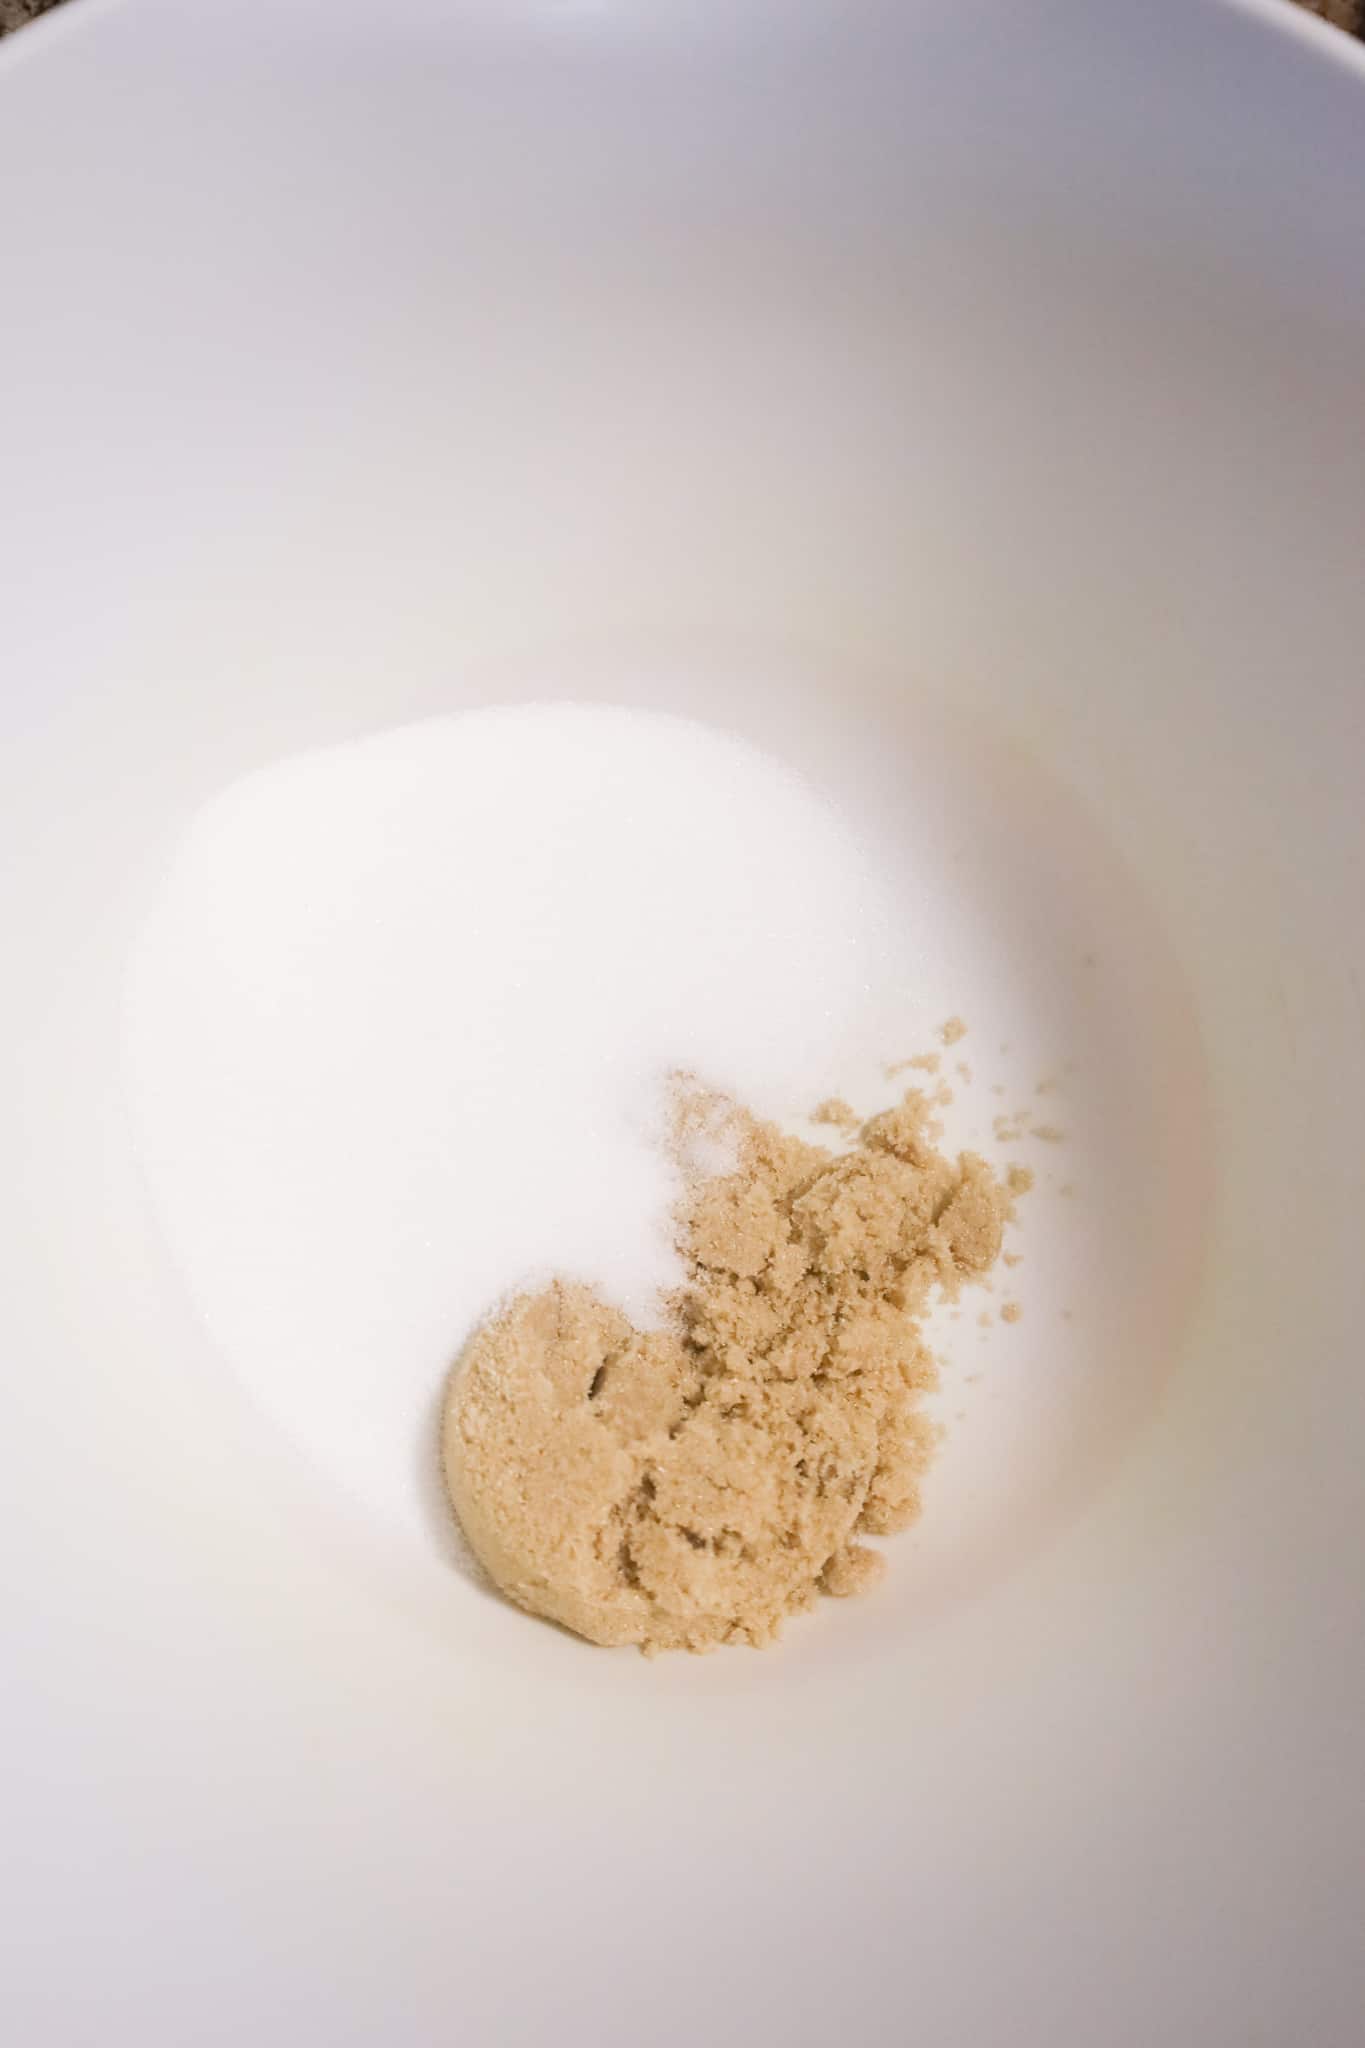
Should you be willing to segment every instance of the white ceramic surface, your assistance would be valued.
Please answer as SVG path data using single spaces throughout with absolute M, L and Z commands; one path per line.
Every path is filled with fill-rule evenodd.
M 1365 62 L 1347 43 L 1277 5 L 1060 0 L 283 1 L 250 17 L 228 0 L 77 0 L 0 50 L 0 1492 L 4 2005 L 23 2043 L 656 2043 L 929 2039 L 947 2044 L 1356 2043 L 1365 2002 L 1365 1499 L 1365 947 Z M 416 1527 L 401 1536 L 208 1340 L 139 1171 L 120 1040 L 126 961 L 182 831 L 200 804 L 258 766 L 425 716 L 527 696 L 530 679 L 710 717 L 866 802 L 887 847 L 970 914 L 926 1004 L 1006 1012 L 1026 1063 L 1075 1056 L 1079 1223 L 1040 1206 L 1035 1252 L 1088 1308 L 1062 1336 L 1060 1281 L 1027 1304 L 1016 1370 L 1057 1397 L 1033 1434 L 1025 1403 L 966 1412 L 922 1531 L 904 1539 L 884 1595 L 796 1626 L 780 1653 L 647 1663 L 538 1629 L 479 1592 Z

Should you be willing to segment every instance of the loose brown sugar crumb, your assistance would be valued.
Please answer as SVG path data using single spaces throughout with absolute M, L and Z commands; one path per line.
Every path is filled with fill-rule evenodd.
M 1022 1261 L 1022 1254 L 1010 1252 L 1003 1252 L 1002 1257 L 1002 1263 L 1007 1267 L 1017 1267 Z
M 836 1127 L 846 1132 L 856 1131 L 862 1121 L 857 1113 L 842 1097 L 830 1097 L 821 1102 L 812 1113 L 811 1121 L 817 1124 Z
M 958 1061 L 956 1065 L 956 1072 L 964 1084 L 970 1084 L 973 1078 L 973 1071 L 970 1065 L 964 1061 Z
M 889 1079 L 895 1078 L 907 1071 L 920 1071 L 931 1074 L 937 1074 L 941 1065 L 941 1055 L 933 1051 L 915 1055 L 884 1067 L 885 1076 Z
M 689 1177 L 677 1224 L 685 1276 L 664 1329 L 643 1332 L 586 1287 L 564 1280 L 513 1301 L 476 1333 L 452 1381 L 444 1414 L 443 1459 L 452 1498 L 473 1548 L 508 1598 L 599 1643 L 702 1650 L 728 1643 L 771 1643 L 788 1615 L 865 1588 L 883 1565 L 858 1539 L 893 1532 L 913 1522 L 939 1432 L 921 1404 L 939 1377 L 919 1324 L 927 1309 L 989 1273 L 1022 1182 L 1000 1180 L 980 1156 L 939 1152 L 929 1102 L 917 1091 L 861 1126 L 855 1146 L 840 1155 L 785 1134 L 713 1093 L 681 1086 L 674 1131 L 679 1160 L 694 1158 L 699 1136 L 724 1142 L 734 1168 Z
M 865 1592 L 881 1580 L 885 1571 L 885 1560 L 881 1553 L 863 1545 L 853 1544 L 835 1553 L 820 1576 L 819 1589 L 834 1598 L 845 1598 Z
M 1025 1135 L 1029 1128 L 1029 1120 L 1026 1112 L 1018 1112 L 999 1114 L 993 1119 L 993 1133 L 1000 1144 L 1017 1142 Z
M 967 1035 L 968 1027 L 960 1016 L 954 1015 L 941 1026 L 940 1035 L 943 1045 L 951 1047 Z
M 1041 1141 L 1054 1144 L 1064 1142 L 1066 1134 L 1064 1130 L 1052 1124 L 1032 1125 L 1029 1134 L 1033 1137 Z
M 1000 1313 L 1002 1322 L 1009 1324 L 1017 1324 L 1022 1318 L 1022 1306 L 1016 1301 L 1008 1301 L 1002 1305 Z
M 1035 1184 L 1035 1175 L 1029 1167 L 1018 1165 L 1011 1165 L 1005 1176 L 1005 1185 L 1010 1195 L 1021 1196 L 1031 1191 Z

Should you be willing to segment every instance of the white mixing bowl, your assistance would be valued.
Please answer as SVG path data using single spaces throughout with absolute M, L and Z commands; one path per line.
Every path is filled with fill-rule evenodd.
M 1365 2005 L 1365 1504 L 1365 61 L 1348 43 L 1270 0 L 622 0 L 79 0 L 0 50 L 0 1299 L 5 2007 L 23 2044 L 796 2043 L 1354 2045 Z M 902 1539 L 884 1592 L 794 1626 L 781 1650 L 649 1663 L 537 1627 L 470 1584 L 420 1517 L 400 1528 L 340 1473 L 309 1413 L 213 1347 L 140 1170 L 121 1045 L 126 963 L 180 833 L 202 802 L 277 757 L 535 689 L 700 713 L 812 771 L 937 835 L 924 888 L 966 890 L 971 940 L 931 998 L 1076 1060 L 1074 1217 L 1040 1196 L 1031 1257 L 1077 1292 L 1027 1303 L 1001 1409 L 967 1404 L 921 1530 Z

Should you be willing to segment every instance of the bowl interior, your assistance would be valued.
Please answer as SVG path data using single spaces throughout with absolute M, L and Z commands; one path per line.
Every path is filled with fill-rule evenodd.
M 395 8 L 282 6 L 249 42 L 227 5 L 144 2 L 26 35 L 1 68 L 0 188 L 31 195 L 6 226 L 3 684 L 0 819 L 8 977 L 0 1102 L 20 1176 L 0 1192 L 13 1266 L 0 1310 L 22 1421 L 0 1453 L 18 1530 L 4 1567 L 23 1632 L 14 1736 L 73 1759 L 47 1807 L 26 1790 L 32 1928 L 92 1926 L 92 1972 L 169 2038 L 190 2012 L 334 2039 L 426 2039 L 438 2014 L 548 2042 L 575 2013 L 605 2041 L 777 2024 L 798 2041 L 916 2020 L 951 2040 L 1203 2038 L 1294 2026 L 1335 2044 L 1354 2008 L 1358 1760 L 1361 1195 L 1365 432 L 1360 69 L 1248 7 L 1083 5 Z M 780 1654 L 647 1664 L 532 1627 L 460 1578 L 402 1469 L 418 1459 L 431 1358 L 408 1361 L 391 1463 L 358 1463 L 325 1410 L 326 1358 L 289 1345 L 270 1297 L 225 1309 L 174 1152 L 194 1102 L 162 1095 L 164 1173 L 146 1176 L 124 1032 L 129 968 L 201 808 L 260 770 L 425 719 L 550 695 L 701 717 L 764 748 L 838 797 L 907 905 L 907 1041 L 961 1011 L 982 1081 L 1021 1092 L 1070 1065 L 1060 1155 L 1020 1241 L 1037 1285 L 1010 1351 L 945 1328 L 963 1385 L 929 1511 L 878 1601 L 797 1627 Z M 346 1275 L 312 1306 L 337 1342 L 355 1306 Z M 35 1974 L 19 1988 L 40 2019 L 79 1994 Z M 173 1927 L 184 1976 L 147 1964 L 153 1924 Z

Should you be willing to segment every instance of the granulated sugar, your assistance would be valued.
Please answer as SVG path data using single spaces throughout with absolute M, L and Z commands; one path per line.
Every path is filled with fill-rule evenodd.
M 449 1360 L 502 1296 L 569 1273 L 647 1327 L 680 1277 L 668 1219 L 677 1189 L 660 1133 L 666 1075 L 685 1068 L 768 1116 L 820 1099 L 883 963 L 893 912 L 883 884 L 832 808 L 785 768 L 747 744 L 675 717 L 595 707 L 545 706 L 467 713 L 274 766 L 236 786 L 201 814 L 178 853 L 134 964 L 128 1036 L 135 1107 L 154 1198 L 193 1295 L 218 1344 L 277 1418 L 372 1505 L 409 1522 L 424 1514 L 414 1474 L 430 1451 L 428 1423 Z

